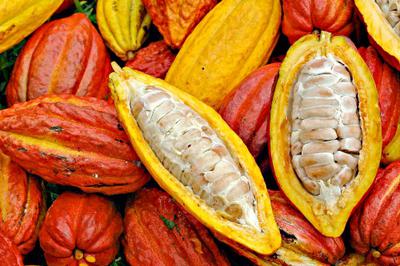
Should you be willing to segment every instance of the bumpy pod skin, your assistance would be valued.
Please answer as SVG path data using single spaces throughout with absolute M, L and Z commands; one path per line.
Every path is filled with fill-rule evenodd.
M 158 265 L 162 266 L 171 265 L 205 265 L 225 266 L 230 265 L 227 259 L 221 252 L 210 234 L 204 226 L 185 211 L 166 193 L 156 188 L 144 189 L 137 193 L 126 205 L 124 221 L 124 238 L 122 242 L 124 247 L 125 256 L 130 265 Z
M 373 0 L 354 0 L 355 4 L 359 13 L 366 26 L 371 44 L 375 47 L 385 60 L 388 63 L 399 71 L 400 71 L 400 23 L 397 21 L 397 33 L 387 18 L 385 13 L 383 13 L 381 7 L 378 3 L 390 2 L 398 7 L 393 10 L 400 14 L 400 7 L 398 2 L 390 0 L 389 1 Z M 392 8 L 387 7 L 383 9 L 392 11 Z M 398 20 L 398 13 L 397 18 Z
M 340 35 L 349 36 L 353 30 L 353 26 L 354 0 L 338 0 L 334 1 L 328 0 L 304 0 L 300 1 L 296 0 L 283 0 L 283 14 L 282 31 L 288 38 L 290 43 L 293 43 L 303 36 L 312 33 L 315 29 L 330 32 L 335 35 Z
M 151 18 L 147 13 L 141 0 L 99 0 L 97 3 L 96 14 L 98 26 L 101 33 L 109 48 L 120 58 L 125 61 L 133 58 L 136 50 L 138 50 L 146 39 L 151 25 Z
M 137 52 L 132 60 L 127 61 L 126 66 L 153 76 L 157 78 L 164 78 L 171 65 L 175 58 L 175 56 L 164 41 L 159 41 L 149 44 L 148 46 L 141 49 Z
M 218 114 L 211 108 L 195 98 L 163 81 L 128 68 L 122 70 L 115 66 L 117 72 L 110 75 L 110 87 L 120 120 L 126 130 L 139 157 L 150 173 L 163 189 L 167 191 L 175 200 L 202 223 L 209 228 L 262 254 L 269 254 L 279 247 L 281 238 L 273 218 L 268 195 L 263 178 L 255 161 L 240 138 L 234 133 Z M 198 168 L 208 165 L 209 161 L 197 163 L 183 171 L 181 178 L 174 174 L 179 168 L 166 169 L 173 165 L 170 157 L 166 156 L 161 161 L 158 157 L 163 146 L 159 147 L 155 144 L 164 143 L 155 139 L 149 143 L 146 131 L 142 132 L 143 123 L 135 118 L 137 111 L 141 109 L 134 96 L 142 88 L 152 90 L 166 94 L 183 109 L 190 114 L 188 117 L 190 121 L 195 121 L 221 142 L 225 145 L 221 150 L 225 156 L 234 156 L 236 163 L 247 175 L 247 184 L 252 188 L 250 194 L 238 194 L 252 196 L 254 207 L 251 213 L 256 225 L 249 223 L 242 224 L 225 213 L 230 211 L 220 211 L 218 203 L 214 201 L 215 205 L 208 203 L 211 192 L 201 192 L 203 187 L 212 184 L 199 177 L 193 178 Z M 193 156 L 203 155 L 203 150 L 197 152 L 193 149 Z M 185 141 L 185 138 L 179 137 L 175 142 Z M 238 183 L 237 188 L 243 188 L 243 183 Z M 249 209 L 242 210 L 239 204 L 239 209 L 247 214 Z M 190 151 L 190 146 L 197 147 L 192 143 L 186 151 Z M 204 140 L 196 141 L 196 144 L 201 144 Z M 170 128 L 174 123 L 166 123 Z M 216 166 L 210 173 L 218 170 Z M 210 177 L 206 172 L 203 177 Z M 204 183 L 197 184 L 200 179 Z M 229 181 L 223 178 L 219 181 Z M 140 115 L 147 115 L 142 111 Z M 232 164 L 228 163 L 228 170 Z M 226 168 L 221 169 L 217 171 L 224 171 Z M 237 172 L 232 172 L 235 177 Z M 236 179 L 234 184 L 241 179 Z M 166 145 L 171 143 L 165 141 Z
M 119 194 L 132 192 L 144 185 L 150 178 L 140 166 L 137 156 L 129 144 L 129 140 L 118 121 L 114 107 L 102 100 L 68 95 L 52 95 L 42 97 L 25 103 L 17 104 L 0 112 L 0 149 L 26 170 L 43 178 L 49 182 L 58 184 L 78 187 L 86 192 L 95 192 L 107 194 Z
M 275 178 L 286 196 L 323 235 L 334 237 L 340 236 L 352 211 L 371 185 L 377 172 L 381 155 L 381 128 L 378 95 L 373 78 L 367 66 L 348 39 L 343 37 L 332 37 L 328 32 L 323 32 L 319 35 L 313 34 L 305 36 L 296 42 L 289 50 L 280 70 L 271 110 L 269 150 Z M 334 151 L 335 159 L 334 164 L 320 164 L 308 155 L 300 157 L 304 164 L 314 164 L 309 169 L 315 171 L 313 176 L 307 173 L 309 177 L 308 182 L 318 187 L 313 192 L 308 185 L 299 174 L 299 167 L 294 164 L 293 150 L 297 148 L 292 142 L 294 128 L 298 127 L 290 114 L 294 97 L 290 97 L 292 90 L 297 83 L 310 90 L 304 89 L 304 93 L 330 95 L 334 92 L 352 95 L 357 92 L 357 102 L 347 96 L 333 101 L 336 104 L 340 103 L 340 113 L 329 111 L 337 109 L 330 106 L 322 108 L 303 108 L 300 114 L 307 116 L 306 112 L 316 111 L 313 116 L 328 116 L 341 114 L 340 123 L 346 123 L 353 120 L 358 126 L 344 126 L 332 127 L 322 119 L 312 120 L 323 129 L 308 129 L 300 133 L 300 141 L 304 143 L 302 155 L 320 145 L 319 141 L 307 143 L 307 139 L 328 139 L 333 141 L 326 142 L 322 141 L 324 149 Z M 321 64 L 320 58 L 341 63 L 335 63 L 329 75 L 323 74 L 320 80 L 329 79 L 337 79 L 330 74 L 338 71 L 340 83 L 330 87 L 323 84 L 319 86 L 302 84 L 297 81 L 300 70 L 304 72 L 306 64 Z M 335 174 L 334 178 L 341 176 L 344 169 L 348 170 L 347 165 L 340 169 L 337 163 L 341 162 L 341 156 L 351 159 L 353 164 L 352 176 L 345 175 L 348 179 L 343 183 L 337 183 L 330 179 L 317 179 L 318 175 L 326 174 L 330 175 Z M 323 100 L 327 102 L 331 101 L 328 97 L 303 100 L 303 104 L 318 105 Z M 347 108 L 352 111 L 356 110 L 357 115 L 346 116 Z M 360 140 L 346 138 L 346 134 L 357 135 Z M 360 155 L 349 157 L 354 151 Z M 351 75 L 351 83 L 342 81 L 348 79 Z M 329 171 L 329 166 L 334 166 L 334 171 Z M 323 155 L 332 158 L 329 154 L 319 153 Z M 318 76 L 313 76 L 316 83 Z M 301 127 L 308 125 L 302 122 Z
M 87 96 L 99 98 L 104 98 L 108 93 L 107 80 L 110 69 L 109 57 L 104 44 L 99 34 L 86 16 L 80 12 L 69 17 L 49 22 L 44 25 L 37 30 L 28 41 L 20 53 L 14 66 L 11 77 L 6 89 L 7 102 L 9 106 L 19 102 L 23 102 L 34 99 L 40 96 L 48 94 L 73 94 L 79 96 Z
M 380 265 L 399 265 L 400 261 L 399 251 L 400 235 L 399 225 L 400 219 L 399 211 L 400 205 L 400 161 L 396 161 L 379 172 L 369 194 L 352 216 L 350 223 L 351 244 L 354 249 L 359 253 L 367 256 L 367 261 L 378 263 Z
M 10 158 L 2 153 L 0 153 L 0 192 L 1 196 L 0 205 L 0 211 L 2 218 L 0 221 L 0 229 L 6 237 L 12 240 L 22 254 L 28 254 L 35 246 L 40 226 L 45 213 L 45 209 L 41 186 L 36 178 L 27 175 L 25 171 L 16 164 L 10 160 Z
M 103 266 L 108 265 L 112 262 L 118 251 L 119 247 L 119 239 L 123 231 L 123 222 L 121 216 L 111 201 L 103 197 L 93 194 L 80 194 L 69 192 L 65 192 L 56 199 L 48 210 L 39 234 L 40 245 L 43 250 L 46 259 L 47 265 L 52 266 L 69 265 L 73 266 L 84 265 L 88 265 L 92 266 L 96 265 Z
M 0 233 L 0 250 L 1 262 L 3 265 L 12 266 L 24 266 L 23 259 L 17 247 L 13 244 L 11 240 L 10 240 L 2 233 Z
M 22 1 L 3 1 L 0 5 L 0 54 L 21 41 L 27 36 L 37 29 L 41 25 L 56 11 L 58 7 L 62 4 L 63 0 L 26 0 Z
M 174 48 L 180 48 L 188 36 L 205 15 L 217 4 L 217 0 L 182 0 L 178 1 L 152 0 L 143 0 L 143 3 L 148 11 L 153 22 L 163 36 L 167 44 Z
M 259 164 L 264 165 L 268 159 L 266 155 L 267 149 L 269 114 L 271 105 L 276 81 L 279 71 L 280 63 L 273 63 L 262 67 L 254 71 L 241 82 L 223 101 L 219 113 L 232 129 L 239 135 Z
M 251 72 L 267 62 L 279 36 L 279 29 L 281 18 L 280 0 L 227 0 L 219 3 L 205 16 L 186 40 L 166 76 L 167 82 L 187 92 L 215 108 L 218 109 L 222 102 L 223 98 L 227 95 Z

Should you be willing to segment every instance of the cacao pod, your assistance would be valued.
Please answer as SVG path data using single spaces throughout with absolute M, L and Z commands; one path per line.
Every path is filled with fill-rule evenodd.
M 269 192 L 274 215 L 280 230 L 283 242 L 281 247 L 271 256 L 262 256 L 244 249 L 236 245 L 236 250 L 242 255 L 247 257 L 257 265 L 324 265 L 328 266 L 336 263 L 345 254 L 345 248 L 343 240 L 339 237 L 335 238 L 326 237 L 320 234 L 304 217 L 299 211 L 292 207 L 280 191 L 270 191 Z
M 373 78 L 367 66 L 349 39 L 342 37 L 332 37 L 330 33 L 323 32 L 319 35 L 313 34 L 304 36 L 290 48 L 281 66 L 271 108 L 269 149 L 275 178 L 286 196 L 323 235 L 334 237 L 340 236 L 352 211 L 372 184 L 379 166 L 382 145 L 380 115 L 377 92 Z
M 187 0 L 175 1 L 153 0 L 143 0 L 143 3 L 148 11 L 154 24 L 155 24 L 159 31 L 163 36 L 167 44 L 175 48 L 180 48 L 188 36 L 205 15 L 217 4 L 217 0 Z
M 393 141 L 400 122 L 400 73 L 393 69 L 381 60 L 374 48 L 369 47 L 367 48 L 359 48 L 359 52 L 369 67 L 373 75 L 377 88 L 379 96 L 379 101 L 381 113 L 383 148 L 382 161 L 386 163 L 396 160 L 396 158 L 392 159 L 386 155 L 391 154 L 391 157 L 397 156 L 397 159 L 400 159 L 400 149 L 395 150 L 394 154 L 387 153 L 386 147 L 391 147 L 394 145 Z
M 17 104 L 10 108 L 0 111 L 0 149 L 29 172 L 40 176 L 49 182 L 64 185 L 75 186 L 86 192 L 98 192 L 106 194 L 118 194 L 131 192 L 136 190 L 145 184 L 149 178 L 137 164 L 139 163 L 137 156 L 129 144 L 129 140 L 119 123 L 113 106 L 102 100 L 68 95 L 53 95 L 41 97 L 25 103 Z
M 158 189 L 143 189 L 135 195 L 134 199 L 128 202 L 125 210 L 124 227 L 125 230 L 123 242 L 125 256 L 130 265 L 197 265 L 230 265 L 226 257 L 220 252 L 218 247 L 205 227 L 177 205 L 175 201 L 166 193 Z
M 143 43 L 146 39 L 150 28 L 151 21 L 150 17 L 147 13 L 141 0 L 98 0 L 96 12 L 97 22 L 101 33 L 108 46 L 117 56 L 123 60 L 128 60 L 133 58 L 136 50 L 140 48 Z
M 383 170 L 380 171 L 368 195 L 361 205 L 357 208 L 350 221 L 351 246 L 359 253 L 367 256 L 367 261 L 378 263 L 380 265 L 400 265 L 400 259 L 399 254 L 400 232 L 399 228 L 400 218 L 399 212 L 400 204 L 400 161 L 396 161 Z
M 5 236 L 0 232 L 0 250 L 1 262 L 3 265 L 12 266 L 24 266 L 23 259 L 20 253 L 15 245 Z
M 273 217 L 267 190 L 261 173 L 254 159 L 241 140 L 212 108 L 190 95 L 170 85 L 164 81 L 126 67 L 122 70 L 114 63 L 115 72 L 110 75 L 110 86 L 119 118 L 128 134 L 138 156 L 159 185 L 190 213 L 207 227 L 257 252 L 265 254 L 271 253 L 280 246 L 280 235 Z
M 103 197 L 93 194 L 80 194 L 69 192 L 65 192 L 56 199 L 48 210 L 39 234 L 40 245 L 44 252 L 45 258 L 48 266 L 73 265 L 108 265 L 112 262 L 118 251 L 119 247 L 119 239 L 123 231 L 123 223 L 120 215 L 111 201 Z
M 353 30 L 353 22 L 354 4 L 353 0 L 337 0 L 333 1 L 329 0 L 283 0 L 283 14 L 282 31 L 288 38 L 290 43 L 293 43 L 303 36 L 311 33 L 315 30 L 325 31 L 330 32 L 335 35 L 342 35 L 349 36 Z
M 168 47 L 164 41 L 158 41 L 150 44 L 146 47 L 139 50 L 136 54 L 134 58 L 126 63 L 126 66 L 136 70 L 138 70 L 158 78 L 164 78 L 170 66 L 174 60 L 175 56 Z
M 2 215 L 0 222 L 0 231 L 11 240 L 12 240 L 22 254 L 28 254 L 35 246 L 40 225 L 45 214 L 45 207 L 40 184 L 35 178 L 28 175 L 20 167 L 10 160 L 10 158 L 0 152 L 0 162 L 1 172 L 0 177 L 1 189 L 0 212 Z
M 366 26 L 371 44 L 375 47 L 385 60 L 400 72 L 400 3 L 396 0 L 355 0 L 355 4 Z
M 88 96 L 100 98 L 104 98 L 108 93 L 107 82 L 110 70 L 109 57 L 100 36 L 85 14 L 77 13 L 69 17 L 52 21 L 47 23 L 38 29 L 32 36 L 23 48 L 17 59 L 9 82 L 6 90 L 8 106 L 10 106 L 18 102 L 22 102 L 34 99 L 45 94 L 74 94 L 80 96 Z
M 0 8 L 0 54 L 18 43 L 34 31 L 48 19 L 57 9 L 64 0 L 34 0 L 12 1 L 2 1 Z
M 334 265 L 337 266 L 379 266 L 378 264 L 370 262 L 366 262 L 366 257 L 356 253 L 350 253 L 342 258 L 339 262 Z
M 267 130 L 269 122 L 269 114 L 272 101 L 273 93 L 276 79 L 279 71 L 280 63 L 273 63 L 262 67 L 254 71 L 248 76 L 224 99 L 219 112 L 222 117 L 235 132 L 239 135 L 246 145 L 253 156 L 258 160 L 260 164 L 267 159 L 264 151 L 267 150 L 267 138 L 268 140 Z
M 386 163 L 393 162 L 399 160 L 400 160 L 400 121 L 397 127 L 397 130 L 395 135 L 391 141 L 385 148 L 383 151 L 383 162 Z
M 267 61 L 278 39 L 281 14 L 280 0 L 227 0 L 221 2 L 206 15 L 186 40 L 166 76 L 167 82 L 189 93 L 213 107 L 218 109 L 224 97 L 232 91 L 247 75 Z

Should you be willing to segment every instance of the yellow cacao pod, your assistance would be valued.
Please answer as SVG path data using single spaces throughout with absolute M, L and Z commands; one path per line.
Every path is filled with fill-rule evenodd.
M 151 18 L 147 13 L 141 0 L 99 0 L 97 3 L 97 20 L 100 32 L 105 41 L 108 46 L 117 56 L 123 60 L 128 60 L 133 58 L 137 49 L 139 49 L 147 37 L 151 22 Z
M 182 46 L 166 77 L 167 82 L 189 93 L 215 108 L 219 107 L 223 98 L 251 72 L 267 61 L 277 41 L 281 17 L 280 0 L 224 0 L 212 9 L 196 27 Z
M 400 160 L 400 123 L 395 134 L 395 135 L 393 138 L 384 149 L 382 155 L 382 161 L 387 164 L 395 161 Z
M 35 30 L 49 18 L 57 9 L 64 0 L 28 0 L 14 1 L 6 0 L 0 2 L 0 54 L 18 43 Z

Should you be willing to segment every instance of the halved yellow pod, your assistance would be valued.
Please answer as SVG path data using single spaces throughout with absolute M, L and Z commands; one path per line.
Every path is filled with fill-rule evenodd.
M 281 237 L 273 216 L 267 189 L 261 173 L 255 161 L 243 142 L 229 127 L 215 110 L 193 97 L 161 80 L 128 68 L 121 69 L 114 63 L 115 72 L 111 74 L 109 84 L 119 117 L 129 137 L 134 148 L 142 162 L 158 184 L 189 212 L 208 228 L 225 237 L 261 254 L 271 254 L 281 245 Z M 215 157 L 202 157 L 214 150 L 221 160 L 211 166 L 209 164 Z M 171 121 L 175 116 L 180 116 L 182 120 Z M 240 171 L 239 178 L 233 169 Z M 222 201 L 213 201 L 217 198 Z
M 367 66 L 349 39 L 342 37 L 331 37 L 331 33 L 323 32 L 319 34 L 310 34 L 297 41 L 289 50 L 281 67 L 271 109 L 270 126 L 270 154 L 275 177 L 279 185 L 289 199 L 322 234 L 332 237 L 340 236 L 352 211 L 372 184 L 379 166 L 382 143 L 380 117 L 377 92 L 373 78 Z

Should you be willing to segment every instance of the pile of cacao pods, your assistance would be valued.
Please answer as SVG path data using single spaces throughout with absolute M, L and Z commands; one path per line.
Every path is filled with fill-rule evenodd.
M 400 0 L 85 0 L 0 0 L 0 245 L 1 265 L 89 266 L 94 265 L 294 265 L 400 265 Z

